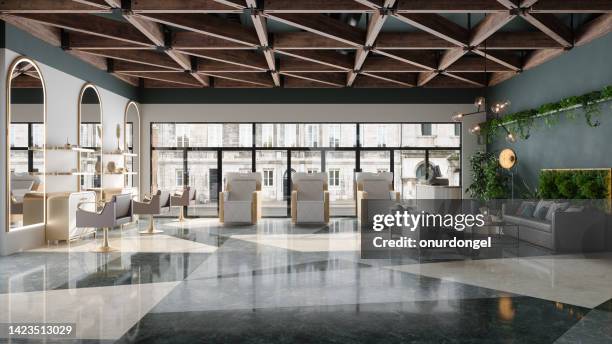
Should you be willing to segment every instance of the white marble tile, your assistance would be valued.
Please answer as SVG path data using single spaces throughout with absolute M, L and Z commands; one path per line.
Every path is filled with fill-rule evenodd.
M 0 323 L 17 322 L 31 322 L 35 323 L 48 322 L 76 323 L 76 339 L 94 339 L 109 340 L 118 339 L 135 324 L 163 298 L 180 283 L 178 282 L 160 283 L 87 288 L 55 290 L 35 292 L 4 294 L 0 294 Z
M 193 241 L 178 238 L 162 234 L 153 235 L 123 234 L 120 237 L 115 234 L 109 237 L 109 242 L 110 246 L 117 249 L 122 252 L 160 252 L 173 253 L 182 252 L 205 253 L 211 253 L 216 251 L 218 247 Z M 35 252 L 92 252 L 97 246 L 101 245 L 102 238 L 90 239 L 81 240 L 68 244 L 62 243 L 58 245 L 52 244 L 31 250 Z
M 592 308 L 612 298 L 612 252 L 602 254 L 578 255 L 563 255 L 540 257 L 510 258 L 482 260 L 474 260 L 394 266 L 388 269 L 406 272 L 488 288 L 554 301 Z
M 231 235 L 231 238 L 238 239 L 263 245 L 271 246 L 284 249 L 302 252 L 315 252 L 354 251 L 360 250 L 360 235 L 357 233 L 327 233 L 323 234 L 273 234 L 237 235 Z

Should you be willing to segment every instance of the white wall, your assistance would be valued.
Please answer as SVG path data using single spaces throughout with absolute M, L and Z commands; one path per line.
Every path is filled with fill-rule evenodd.
M 472 112 L 474 108 L 472 104 L 317 104 L 141 104 L 141 128 L 143 135 L 141 135 L 141 172 L 141 190 L 146 193 L 150 192 L 150 122 L 449 122 L 454 111 Z M 469 168 L 469 157 L 478 150 L 484 150 L 484 145 L 479 145 L 477 137 L 469 133 L 469 128 L 485 120 L 483 116 L 470 116 L 463 121 L 462 144 L 463 151 L 462 158 L 463 169 L 462 174 L 462 184 L 464 188 L 471 184 L 471 172 Z
M 41 63 L 37 63 L 41 71 L 46 87 L 47 110 L 46 145 L 64 145 L 67 139 L 70 143 L 77 144 L 77 127 L 78 100 L 81 89 L 86 81 L 73 76 Z M 104 150 L 111 150 L 116 149 L 115 127 L 119 123 L 123 129 L 124 112 L 129 99 L 125 98 L 105 89 L 99 88 L 103 111 L 104 133 Z M 44 244 L 44 228 L 41 226 L 36 228 L 6 232 L 4 228 L 0 231 L 0 256 L 39 246 Z M 48 153 L 46 161 L 46 171 L 66 171 L 77 167 L 77 159 L 76 154 L 66 153 Z M 63 176 L 61 177 L 48 177 L 46 181 L 47 192 L 58 191 L 73 191 L 77 189 L 77 179 L 73 176 Z M 6 80 L 7 72 L 13 60 L 20 55 L 8 49 L 0 49 L 0 58 L 2 66 L 0 73 L 0 80 Z M 5 227 L 7 183 L 2 182 L 0 188 L 3 197 L 0 198 L 0 213 L 3 227 Z M 3 105 L 0 109 L 0 128 L 4 133 L 6 118 L 5 107 L 6 101 L 5 84 L 0 95 L 0 101 Z M 123 176 L 106 176 L 103 182 L 105 187 L 123 186 Z M 7 163 L 4 148 L 0 154 L 3 166 Z M 6 171 L 2 170 L 2 180 L 6 178 Z

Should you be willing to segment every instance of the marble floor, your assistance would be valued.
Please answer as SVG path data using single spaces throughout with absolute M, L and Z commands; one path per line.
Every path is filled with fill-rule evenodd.
M 76 337 L 71 339 L 0 339 L 1 343 L 456 343 L 612 343 L 612 253 L 581 255 L 556 255 L 525 243 L 483 251 L 477 256 L 451 251 L 435 254 L 395 256 L 388 259 L 361 259 L 357 222 L 351 218 L 334 218 L 328 226 L 295 226 L 287 219 L 263 219 L 257 226 L 221 226 L 215 218 L 201 218 L 179 223 L 170 219 L 157 219 L 157 226 L 165 233 L 152 236 L 140 236 L 136 226 L 111 231 L 110 244 L 122 251 L 104 254 L 90 252 L 101 240 L 89 239 L 61 245 L 54 244 L 0 258 L 0 323 L 76 323 Z M 146 220 L 138 225 L 146 229 Z

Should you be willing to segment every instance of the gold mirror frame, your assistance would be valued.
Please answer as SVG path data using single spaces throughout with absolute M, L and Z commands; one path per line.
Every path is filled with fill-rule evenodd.
M 124 118 L 123 132 L 124 140 L 124 145 L 123 149 L 126 153 L 128 149 L 127 140 L 127 132 L 128 114 L 131 106 L 133 106 L 136 111 L 137 121 L 138 143 L 138 152 L 134 152 L 136 154 L 138 170 L 136 172 L 139 174 L 134 175 L 138 180 L 138 190 L 140 194 L 140 172 L 141 168 L 140 145 L 141 123 L 141 119 L 140 112 L 138 105 L 135 101 L 129 101 L 125 107 Z M 127 167 L 128 163 L 128 159 L 132 157 L 124 156 L 124 167 Z M 134 146 L 134 137 L 135 129 L 133 124 L 132 129 L 132 143 Z M 127 179 L 130 176 L 126 176 L 124 180 L 124 186 L 127 186 Z
M 11 120 L 11 99 L 12 97 L 11 92 L 12 76 L 15 69 L 19 64 L 25 62 L 30 63 L 39 75 L 41 80 L 43 95 L 43 124 L 44 128 L 43 135 L 43 161 L 44 171 L 42 175 L 43 189 L 43 197 L 45 200 L 43 203 L 43 222 L 14 228 L 12 230 L 19 230 L 27 228 L 31 228 L 36 226 L 45 225 L 46 217 L 46 132 L 47 110 L 45 81 L 40 68 L 31 58 L 21 56 L 14 59 L 7 72 L 6 83 L 6 102 L 5 139 L 6 155 L 4 168 L 6 175 L 5 186 L 6 184 L 5 203 L 5 231 L 10 233 L 10 205 L 11 201 L 10 196 L 10 139 L 9 135 Z
M 80 146 L 81 140 L 81 130 L 82 108 L 82 102 L 85 91 L 90 88 L 95 92 L 99 102 L 100 120 L 101 133 L 100 142 L 100 188 L 102 189 L 104 186 L 103 182 L 104 168 L 104 140 L 103 111 L 102 102 L 101 98 L 100 93 L 96 86 L 90 83 L 86 83 L 81 89 L 79 94 L 78 101 L 77 129 L 77 145 Z M 79 153 L 77 160 L 77 171 L 81 173 L 81 153 Z M 83 191 L 81 188 L 80 174 L 77 179 L 77 191 Z

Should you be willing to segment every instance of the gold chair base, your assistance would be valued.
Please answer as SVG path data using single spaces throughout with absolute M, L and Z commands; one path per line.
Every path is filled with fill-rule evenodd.
M 153 215 L 150 215 L 149 224 L 147 230 L 139 231 L 139 234 L 148 235 L 159 234 L 165 232 L 161 230 L 157 230 L 155 227 Z
M 179 214 L 178 219 L 179 222 L 185 222 L 186 220 L 184 216 L 184 208 L 182 205 L 179 210 Z
M 103 253 L 114 252 L 119 250 L 114 248 L 109 245 L 108 236 L 108 228 L 104 228 L 103 231 L 103 244 L 93 250 L 92 251 L 92 252 Z

